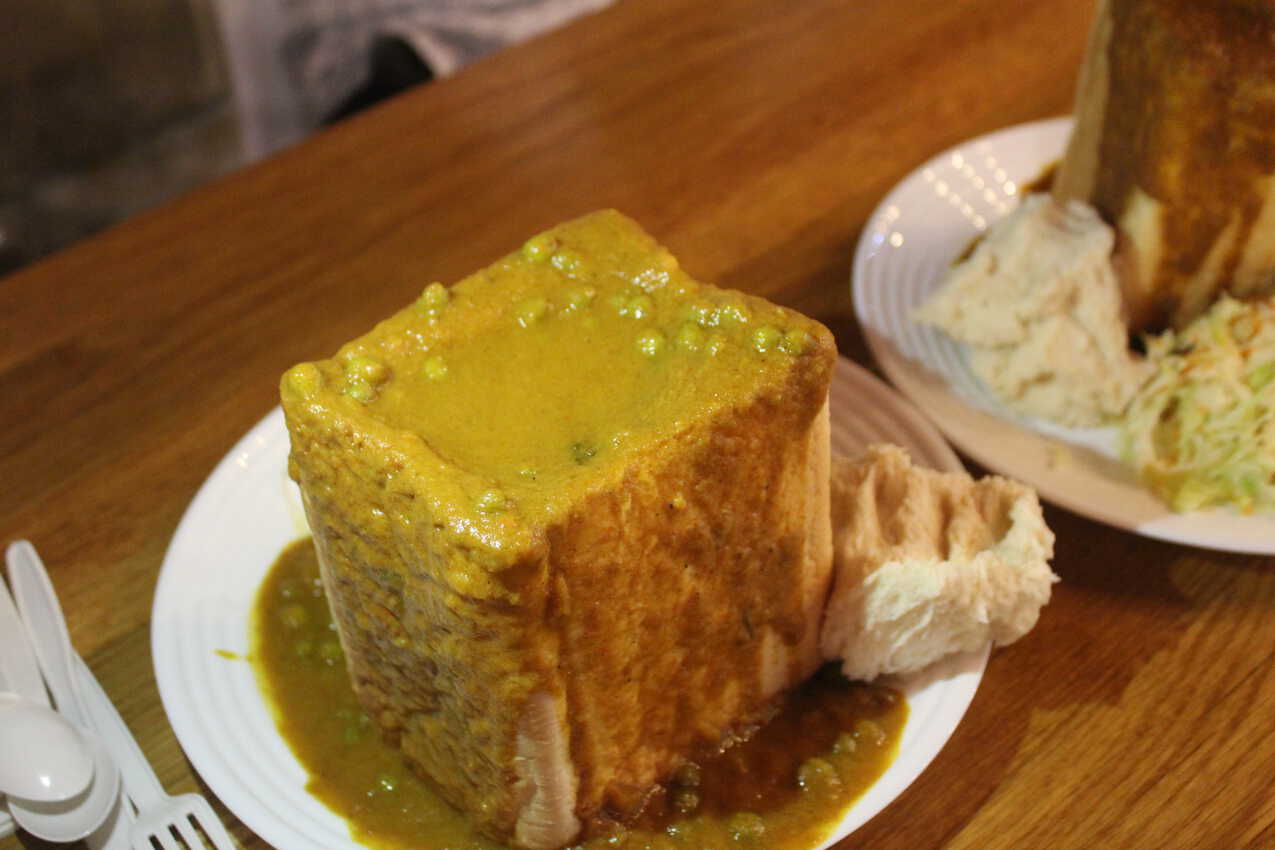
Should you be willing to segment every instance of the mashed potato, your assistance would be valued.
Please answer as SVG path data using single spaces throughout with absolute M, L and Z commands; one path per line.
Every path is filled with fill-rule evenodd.
M 1075 427 L 1104 425 L 1121 415 L 1133 394 L 1149 375 L 1149 366 L 1130 351 L 1121 312 L 1119 286 L 1110 261 L 1114 235 L 1093 209 L 1079 202 L 1063 205 L 1042 194 L 1027 196 L 1018 209 L 997 223 L 968 258 L 953 268 L 944 284 L 915 313 L 917 320 L 934 325 L 968 346 L 970 367 L 1013 411 Z

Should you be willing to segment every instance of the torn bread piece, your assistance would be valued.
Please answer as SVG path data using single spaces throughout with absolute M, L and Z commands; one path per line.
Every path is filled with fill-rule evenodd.
M 1033 627 L 1057 577 L 1049 567 L 1055 537 L 1045 524 L 1036 493 L 1024 485 L 992 475 L 977 482 L 964 473 L 945 473 L 914 466 L 906 452 L 895 445 L 872 445 L 859 459 L 833 458 L 831 496 L 834 533 L 834 585 L 820 636 L 825 657 L 841 660 L 844 676 L 860 680 L 916 671 L 950 654 L 977 649 L 991 641 L 998 645 L 1013 643 Z

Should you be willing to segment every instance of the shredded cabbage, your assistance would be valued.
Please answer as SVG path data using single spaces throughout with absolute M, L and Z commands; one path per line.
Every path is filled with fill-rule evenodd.
M 1177 512 L 1230 504 L 1245 513 L 1275 511 L 1275 295 L 1261 300 L 1242 301 L 1226 296 L 1179 333 L 1169 331 L 1148 341 L 1148 356 L 1156 371 L 1131 402 L 1122 421 L 1121 452 L 1142 480 Z

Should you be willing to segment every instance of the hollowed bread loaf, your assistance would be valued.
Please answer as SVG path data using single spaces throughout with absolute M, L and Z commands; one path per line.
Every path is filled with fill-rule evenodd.
M 300 488 L 354 687 L 366 709 L 417 770 L 490 835 L 526 848 L 560 848 L 593 819 L 626 816 L 688 756 L 762 720 L 785 688 L 805 678 L 819 664 L 818 631 L 830 575 L 827 388 L 836 351 L 829 333 L 819 323 L 755 297 L 696 283 L 635 222 L 606 210 L 556 227 L 449 289 L 433 283 L 418 300 L 326 360 L 298 365 L 284 375 L 281 392 L 292 445 L 290 469 Z
M 1270 0 L 1099 0 L 1076 96 L 1076 126 L 1053 188 L 1056 198 L 1089 201 L 1117 231 L 1116 258 L 1130 329 L 1158 331 L 1170 325 L 1181 328 L 1208 308 L 1224 291 L 1240 297 L 1275 290 L 1275 3 Z

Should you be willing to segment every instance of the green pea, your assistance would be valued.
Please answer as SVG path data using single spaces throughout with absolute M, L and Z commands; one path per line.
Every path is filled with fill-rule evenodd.
M 857 748 L 857 743 L 855 739 L 851 734 L 842 732 L 837 738 L 833 746 L 833 752 L 836 754 L 853 754 Z
M 279 588 L 279 593 L 282 598 L 287 599 L 293 599 L 299 597 L 303 589 L 303 585 L 296 579 L 288 579 L 280 583 Z
M 687 319 L 702 327 L 709 327 L 717 325 L 719 318 L 717 309 L 711 304 L 703 302 L 698 302 L 690 305 L 687 309 Z
M 651 331 L 644 334 L 638 338 L 638 348 L 643 354 L 653 357 L 658 355 L 664 350 L 665 344 L 665 337 L 660 331 Z
M 679 348 L 689 351 L 698 351 L 705 345 L 706 339 L 705 331 L 697 324 L 688 322 L 681 326 L 676 337 L 676 342 Z
M 817 791 L 824 792 L 836 789 L 840 784 L 840 778 L 834 766 L 824 758 L 813 757 L 803 762 L 798 771 L 797 780 L 799 787 L 806 792 Z
M 577 253 L 568 249 L 563 249 L 555 252 L 550 259 L 550 263 L 560 271 L 566 274 L 571 274 L 579 271 L 582 264 L 582 259 Z
M 581 287 L 570 291 L 566 296 L 567 304 L 567 309 L 570 311 L 580 310 L 590 305 L 596 297 L 596 290 L 591 287 Z
M 621 314 L 636 319 L 641 319 L 650 316 L 654 308 L 653 300 L 647 295 L 642 294 L 631 297 Z
M 855 723 L 854 736 L 860 742 L 872 746 L 879 746 L 884 743 L 887 737 L 885 730 L 875 721 L 868 719 L 860 719 Z
M 430 380 L 440 380 L 446 376 L 448 372 L 448 367 L 444 358 L 440 355 L 433 355 L 426 360 L 422 368 L 423 375 Z
M 588 463 L 597 453 L 597 447 L 590 443 L 581 441 L 572 444 L 570 448 L 570 453 L 573 460 L 577 465 L 583 465 Z
M 281 609 L 279 616 L 281 621 L 287 628 L 296 629 L 303 627 L 309 621 L 309 614 L 305 607 L 299 604 L 290 604 Z
M 737 326 L 747 324 L 749 320 L 748 314 L 745 308 L 737 303 L 731 302 L 721 306 L 718 311 L 718 322 L 723 326 Z
M 334 665 L 342 661 L 344 657 L 343 651 L 339 641 L 330 639 L 321 642 L 319 646 L 319 656 L 322 661 L 330 666 Z
M 767 352 L 776 346 L 782 338 L 781 332 L 772 326 L 764 326 L 755 330 L 752 335 L 752 339 L 753 347 L 759 352 Z
M 483 492 L 477 498 L 475 502 L 475 506 L 478 511 L 489 514 L 503 512 L 506 508 L 506 500 L 503 494 L 497 490 L 492 489 Z
M 417 306 L 431 314 L 437 314 L 447 305 L 450 299 L 450 292 L 446 286 L 439 282 L 433 282 L 426 287 L 417 301 Z
M 343 739 L 346 744 L 355 744 L 362 740 L 364 736 L 364 730 L 355 725 L 346 725 L 343 729 L 342 735 Z
M 761 840 L 765 833 L 765 824 L 763 820 L 758 814 L 750 812 L 742 812 L 732 815 L 727 822 L 727 826 L 732 838 L 736 841 L 744 842 Z
M 549 305 L 545 298 L 539 297 L 534 297 L 523 300 L 515 306 L 515 314 L 518 324 L 524 328 L 528 327 L 540 321 L 548 313 Z
M 314 396 L 323 386 L 323 377 L 317 366 L 311 363 L 304 363 L 293 367 L 286 375 L 284 385 L 288 392 L 298 397 L 307 398 Z
M 344 364 L 345 373 L 350 381 L 363 380 L 374 386 L 384 383 L 390 376 L 390 369 L 384 362 L 377 358 L 364 355 L 357 355 L 347 358 Z
M 374 386 L 369 382 L 361 378 L 352 378 L 347 380 L 344 389 L 345 394 L 361 402 L 367 403 L 373 400 L 376 396 L 376 391 Z
M 298 658 L 303 659 L 307 659 L 313 656 L 314 652 L 314 642 L 309 639 L 300 639 L 294 643 L 293 647 L 294 655 Z
M 705 346 L 705 351 L 711 356 L 716 356 L 726 347 L 726 338 L 721 333 L 713 333 L 709 338 Z
M 548 234 L 540 234 L 527 240 L 522 247 L 522 254 L 526 259 L 536 262 L 547 260 L 553 255 L 557 245 L 556 238 Z
M 808 332 L 800 329 L 791 329 L 785 332 L 779 344 L 780 349 L 786 353 L 794 356 L 798 356 L 810 350 L 814 340 Z

